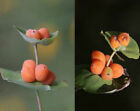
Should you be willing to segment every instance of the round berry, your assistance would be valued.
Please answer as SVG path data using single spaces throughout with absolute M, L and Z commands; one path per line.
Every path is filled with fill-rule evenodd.
M 51 71 L 49 70 L 47 78 L 43 81 L 43 85 L 44 84 L 50 85 L 53 84 L 56 78 L 55 74 Z
M 101 75 L 101 77 L 105 80 L 112 80 L 113 74 L 112 69 L 109 67 L 105 67 L 102 72 Z
M 48 74 L 48 67 L 44 64 L 40 64 L 36 66 L 35 70 L 35 74 L 36 80 L 41 81 L 43 81 L 47 78 Z
M 48 29 L 46 28 L 40 28 L 39 31 L 41 35 L 42 40 L 43 39 L 50 38 L 50 33 Z
M 112 68 L 113 74 L 113 78 L 118 78 L 122 76 L 124 72 L 124 69 L 123 68 L 120 64 L 114 63 L 110 65 L 111 70 Z
M 91 55 L 91 59 L 93 60 L 96 59 L 102 61 L 104 64 L 105 62 L 105 55 L 100 51 L 93 51 Z
M 32 60 L 25 60 L 22 67 L 21 74 L 22 79 L 26 82 L 34 82 L 35 80 L 35 69 L 36 63 Z
M 40 40 L 41 38 L 41 36 L 38 30 L 37 30 L 30 29 L 26 31 L 26 35 L 29 37 L 34 38 Z
M 92 73 L 95 74 L 101 74 L 102 71 L 105 65 L 102 61 L 95 59 L 92 61 L 92 63 L 90 67 Z
M 120 44 L 116 36 L 114 34 L 110 39 L 110 43 L 113 48 L 117 48 L 121 45 Z
M 121 45 L 125 46 L 129 46 L 128 45 L 130 41 L 130 37 L 128 33 L 121 33 L 118 37 L 118 39 Z
M 30 68 L 35 69 L 36 65 L 35 61 L 33 60 L 25 60 L 22 67 L 26 67 Z

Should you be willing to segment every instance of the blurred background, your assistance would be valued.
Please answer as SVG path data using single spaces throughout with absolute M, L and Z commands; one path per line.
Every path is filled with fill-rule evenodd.
M 59 36 L 55 42 L 48 47 L 39 45 L 38 47 L 40 63 L 46 64 L 56 75 L 56 80 L 66 80 L 70 87 L 57 89 L 56 91 L 44 92 L 46 91 L 40 91 L 42 106 L 44 111 L 74 111 L 74 23 L 74 0 L 0 0 L 0 67 L 1 67 L 13 70 L 20 70 L 22 65 L 23 61 L 27 59 L 34 59 L 34 54 L 32 45 L 24 41 L 18 33 L 13 27 L 13 25 L 18 25 L 16 26 L 22 27 L 26 29 L 31 28 L 35 28 L 46 27 L 52 32 L 58 30 L 60 31 Z M 16 85 L 2 80 L 0 76 L 0 111 L 38 111 L 38 109 L 35 94 L 33 90 Z
M 106 31 L 117 31 L 128 32 L 138 43 L 140 47 L 140 2 L 137 0 L 85 0 L 87 1 L 76 0 L 76 33 L 75 56 L 76 64 L 91 64 L 91 52 L 94 50 L 99 50 L 105 53 L 106 54 L 110 54 L 113 52 L 112 51 L 108 44 L 105 40 L 103 36 L 99 35 L 101 30 Z M 113 94 L 106 95 L 102 95 L 90 94 L 83 91 L 80 91 L 76 92 L 76 111 L 92 111 L 96 110 L 101 111 L 140 111 L 140 104 L 139 106 L 140 100 L 140 76 L 139 72 L 140 64 L 139 60 L 137 60 L 129 59 L 120 54 L 125 60 L 125 62 L 122 62 L 117 59 L 119 58 L 114 57 L 114 61 L 123 65 L 127 70 L 131 77 L 132 81 L 131 85 L 123 91 Z

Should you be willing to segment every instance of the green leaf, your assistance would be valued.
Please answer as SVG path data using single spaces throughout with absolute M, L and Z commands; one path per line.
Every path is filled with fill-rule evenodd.
M 139 48 L 137 43 L 131 36 L 130 38 L 130 42 L 127 47 L 121 46 L 119 49 L 119 51 L 127 57 L 129 58 L 138 59 L 140 54 L 139 53 Z M 118 36 L 121 32 L 108 31 L 108 32 L 103 33 L 103 31 L 101 31 L 101 33 L 105 38 L 112 49 L 113 51 L 116 50 L 117 50 L 117 49 L 112 48 L 110 44 L 110 41 L 109 41 L 112 36 L 113 35 L 114 35 Z
M 93 93 L 97 93 L 99 88 L 100 88 L 104 85 L 106 84 L 107 85 L 111 85 L 112 83 L 112 81 L 108 81 L 103 79 L 99 76 L 92 73 L 86 69 L 85 68 L 85 66 L 83 65 L 79 66 L 77 66 L 76 69 L 76 77 L 75 82 L 76 88 L 81 89 L 83 89 L 88 92 Z M 82 68 L 83 66 L 84 68 Z
M 22 28 L 20 28 L 16 26 L 15 27 L 16 29 L 24 40 L 30 43 L 35 44 L 49 45 L 52 43 L 54 43 L 52 42 L 56 39 L 59 32 L 57 31 L 53 33 L 50 33 L 50 38 L 39 40 L 38 40 L 34 38 L 29 37 L 24 34 L 26 34 L 26 30 Z
M 99 75 L 96 75 L 92 73 L 89 71 L 87 66 L 89 65 L 78 65 L 80 66 L 76 66 L 76 72 L 75 85 L 77 89 L 82 89 L 86 91 L 86 92 L 93 93 L 101 94 L 104 93 L 113 93 L 121 90 L 128 86 L 130 84 L 130 80 L 128 76 L 123 76 L 117 79 L 110 80 L 110 81 L 102 79 Z
M 64 81 L 58 82 L 53 83 L 55 84 L 49 85 L 45 85 L 40 82 L 27 83 L 22 80 L 21 75 L 19 71 L 15 72 L 17 71 L 7 70 L 9 69 L 0 68 L 0 72 L 3 80 L 5 80 L 12 83 L 18 84 L 18 85 L 33 89 L 39 90 L 43 90 L 47 91 L 55 89 L 61 87 L 66 87 L 67 85 L 68 84 Z

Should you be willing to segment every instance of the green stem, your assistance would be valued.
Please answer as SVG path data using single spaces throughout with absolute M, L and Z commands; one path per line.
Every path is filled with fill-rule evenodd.
M 113 57 L 117 51 L 116 49 L 115 52 L 114 50 L 110 57 L 107 63 L 107 67 L 108 67 Z
M 39 92 L 37 89 L 35 92 L 38 105 L 38 107 L 39 111 L 43 111 L 42 110 L 40 99 Z M 39 63 L 38 58 L 37 48 L 37 44 L 35 44 L 33 45 L 34 49 L 35 57 L 36 61 L 36 65 Z

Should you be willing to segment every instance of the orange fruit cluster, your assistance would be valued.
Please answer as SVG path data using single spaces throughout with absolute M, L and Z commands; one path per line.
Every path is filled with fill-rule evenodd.
M 122 76 L 124 72 L 124 71 L 123 67 L 119 64 L 115 63 L 113 63 L 113 60 L 111 60 L 109 65 L 108 67 L 106 66 L 109 60 L 110 56 L 111 55 L 104 55 L 102 52 L 98 51 L 93 51 L 91 55 L 92 63 L 90 67 L 91 72 L 94 74 L 101 75 L 102 78 L 106 80 L 112 80 L 114 78 L 118 78 Z
M 122 46 L 126 46 L 124 47 L 128 46 L 128 45 L 130 41 L 130 37 L 128 33 L 122 33 L 118 35 L 118 37 L 115 35 L 113 35 L 110 39 L 110 43 L 113 48 L 117 48 L 122 45 Z
M 50 85 L 54 82 L 56 77 L 55 76 L 53 72 L 49 70 L 47 66 L 44 64 L 38 64 L 37 66 L 34 60 L 25 60 L 22 67 L 21 71 L 21 75 L 22 79 L 26 82 L 33 82 L 37 80 L 38 81 L 42 82 L 44 84 Z
M 34 38 L 38 40 L 49 38 L 50 38 L 50 33 L 48 29 L 44 27 L 42 28 L 38 29 L 40 30 L 33 29 L 29 29 L 26 31 L 26 35 L 29 37 Z

